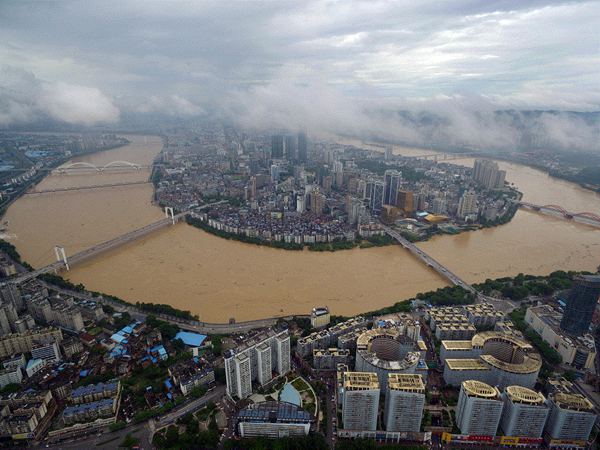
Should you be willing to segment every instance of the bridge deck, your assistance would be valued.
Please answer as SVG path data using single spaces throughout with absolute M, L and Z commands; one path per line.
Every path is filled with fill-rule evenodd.
M 406 239 L 398 232 L 389 227 L 381 225 L 386 233 L 400 243 L 402 247 L 410 251 L 414 255 L 453 284 L 454 285 L 459 286 L 472 293 L 478 295 L 478 293 L 470 284 L 463 280 L 440 263 Z
M 168 226 L 176 222 L 180 219 L 194 210 L 201 210 L 219 204 L 226 202 L 221 201 L 208 204 L 177 214 L 172 218 L 165 218 L 101 243 L 69 256 L 67 262 L 69 266 L 72 266 L 106 251 L 111 250 L 120 246 L 136 240 L 148 234 Z M 45 273 L 53 272 L 57 272 L 65 268 L 65 263 L 62 261 L 58 261 L 36 270 L 22 274 L 8 280 L 10 283 L 17 284 L 27 281 Z
M 105 188 L 125 186 L 146 184 L 151 183 L 148 181 L 135 181 L 131 182 L 127 182 L 107 184 L 94 185 L 73 187 L 55 188 L 51 189 L 37 190 L 33 190 L 25 193 L 25 195 L 30 195 L 63 192 L 72 191 L 87 190 Z

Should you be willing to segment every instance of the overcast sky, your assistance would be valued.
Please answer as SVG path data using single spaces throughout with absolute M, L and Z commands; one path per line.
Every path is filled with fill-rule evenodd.
M 310 121 L 305 115 L 316 106 L 330 115 L 331 126 L 354 126 L 360 119 L 351 112 L 363 108 L 436 109 L 439 104 L 471 109 L 510 108 L 525 109 L 600 110 L 600 2 L 506 1 L 436 1 L 296 2 L 155 2 L 149 1 L 35 2 L 3 0 L 0 4 L 0 124 L 26 122 L 42 114 L 67 122 L 87 124 L 115 121 L 124 111 L 157 112 L 183 116 L 218 110 L 230 115 L 244 113 L 246 122 L 273 121 L 276 127 L 286 120 Z

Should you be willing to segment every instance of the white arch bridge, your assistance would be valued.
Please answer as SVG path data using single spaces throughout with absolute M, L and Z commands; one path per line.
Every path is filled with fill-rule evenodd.
M 77 162 L 61 166 L 53 170 L 52 173 L 62 174 L 86 172 L 92 171 L 102 173 L 112 171 L 137 171 L 150 168 L 151 166 L 137 164 L 127 161 L 113 161 L 101 166 L 96 165 L 88 162 Z

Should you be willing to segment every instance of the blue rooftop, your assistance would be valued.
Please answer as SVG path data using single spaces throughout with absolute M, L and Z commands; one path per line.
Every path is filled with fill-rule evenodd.
M 100 400 L 67 407 L 63 412 L 63 416 L 70 416 L 85 411 L 98 409 L 104 407 L 112 407 L 114 401 L 111 397 L 107 399 L 102 399 Z
M 75 398 L 84 395 L 89 395 L 99 393 L 106 391 L 115 391 L 117 388 L 117 381 L 110 381 L 112 382 L 93 384 L 79 387 L 73 390 L 71 396 Z
M 182 340 L 184 344 L 188 346 L 197 347 L 201 346 L 204 341 L 208 336 L 192 332 L 180 331 L 175 337 L 174 339 L 178 339 Z
M 127 341 L 126 337 L 122 334 L 118 333 L 116 333 L 111 336 L 111 340 L 117 343 L 122 343 L 122 342 L 126 343 Z
M 41 359 L 30 359 L 27 364 L 26 369 L 28 369 L 44 361 Z
M 298 391 L 294 387 L 291 383 L 286 383 L 280 393 L 280 400 L 284 402 L 290 403 L 301 407 L 301 397 Z
M 117 345 L 111 350 L 110 355 L 110 356 L 115 357 L 121 356 L 127 354 L 127 349 L 120 345 L 121 344 Z

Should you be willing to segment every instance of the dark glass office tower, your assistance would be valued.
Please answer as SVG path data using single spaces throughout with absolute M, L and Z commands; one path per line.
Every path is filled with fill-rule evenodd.
M 272 149 L 271 154 L 272 158 L 283 158 L 284 154 L 284 136 L 282 135 L 273 135 L 272 138 Z
M 560 324 L 560 328 L 566 332 L 578 336 L 588 332 L 589 328 L 600 294 L 600 275 L 583 275 L 574 277 L 574 285 L 567 301 L 563 317 Z
M 306 135 L 304 132 L 300 132 L 299 134 L 298 132 L 298 138 L 297 151 L 298 161 L 302 163 L 307 161 L 308 148 Z

